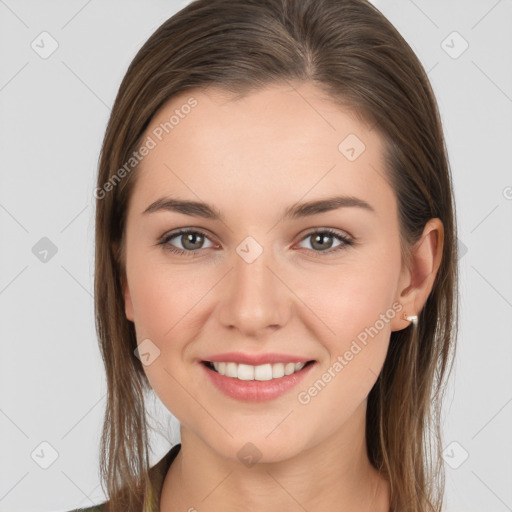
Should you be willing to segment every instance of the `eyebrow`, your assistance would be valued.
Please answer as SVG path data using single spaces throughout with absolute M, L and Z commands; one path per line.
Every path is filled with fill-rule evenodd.
M 374 208 L 367 202 L 359 198 L 352 196 L 338 196 L 334 197 L 311 201 L 293 205 L 287 208 L 280 220 L 302 218 L 339 209 L 345 207 L 357 207 L 375 213 Z M 150 204 L 142 213 L 142 215 L 157 212 L 167 211 L 180 213 L 191 216 L 201 217 L 207 219 L 224 221 L 221 212 L 214 207 L 204 202 L 180 199 L 168 197 L 163 197 Z

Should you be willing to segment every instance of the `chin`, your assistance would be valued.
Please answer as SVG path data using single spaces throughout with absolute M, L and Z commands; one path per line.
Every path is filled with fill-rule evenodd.
M 260 464 L 265 463 L 271 464 L 285 461 L 294 457 L 300 454 L 302 450 L 301 445 L 298 441 L 292 437 L 287 437 L 286 440 L 274 432 L 268 437 L 260 431 L 252 435 L 248 430 L 245 435 L 232 438 L 225 435 L 220 443 L 218 438 L 211 441 L 210 447 L 214 450 L 221 456 L 232 461 L 241 463 L 248 467 L 252 467 L 256 463 Z M 269 438 L 275 436 L 274 440 Z

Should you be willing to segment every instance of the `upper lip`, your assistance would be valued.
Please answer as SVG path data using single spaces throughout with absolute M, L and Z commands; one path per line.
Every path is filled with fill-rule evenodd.
M 305 363 L 313 359 L 289 354 L 275 353 L 255 354 L 251 354 L 239 352 L 229 352 L 227 353 L 217 354 L 205 357 L 202 361 L 219 362 L 234 362 L 238 364 L 245 364 L 255 366 L 266 364 L 283 363 L 291 363 L 289 362 L 298 363 L 303 362 Z

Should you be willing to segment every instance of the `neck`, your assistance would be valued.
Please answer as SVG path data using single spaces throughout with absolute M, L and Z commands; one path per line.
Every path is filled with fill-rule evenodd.
M 207 508 L 209 512 L 232 511 L 276 512 L 284 510 L 294 512 L 336 510 L 340 512 L 389 512 L 389 485 L 371 464 L 367 456 L 364 422 L 366 416 L 355 414 L 342 433 L 335 433 L 320 443 L 301 451 L 287 460 L 268 463 L 260 463 L 247 467 L 238 460 L 226 459 L 207 445 L 190 430 L 182 426 L 181 435 L 181 450 L 166 475 L 161 493 L 160 512 L 191 511 Z

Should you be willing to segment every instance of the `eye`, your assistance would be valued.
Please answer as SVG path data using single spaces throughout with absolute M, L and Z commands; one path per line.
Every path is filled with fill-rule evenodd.
M 311 232 L 305 236 L 302 241 L 312 240 L 310 244 L 313 251 L 319 253 L 332 253 L 343 249 L 354 244 L 353 240 L 331 229 L 324 229 Z M 333 248 L 333 239 L 337 239 L 340 243 Z
M 167 250 L 176 254 L 195 257 L 200 250 L 216 246 L 210 241 L 206 233 L 198 230 L 190 229 L 181 229 L 179 231 L 165 235 L 158 244 L 163 246 Z M 303 238 L 301 242 L 311 240 L 311 249 L 316 255 L 329 254 L 343 249 L 354 244 L 353 240 L 331 229 L 328 228 L 320 230 L 312 231 Z M 333 239 L 339 241 L 338 245 L 333 245 Z M 204 246 L 206 240 L 210 245 Z M 172 242 L 175 238 L 176 242 Z
M 206 234 L 200 231 L 190 229 L 188 230 L 183 230 L 163 236 L 165 237 L 158 243 L 164 246 L 165 249 L 171 252 L 183 255 L 191 255 L 196 256 L 190 253 L 198 252 L 201 249 L 215 246 L 210 240 L 211 245 L 204 247 L 204 242 L 209 239 Z M 177 247 L 170 242 L 176 238 Z

